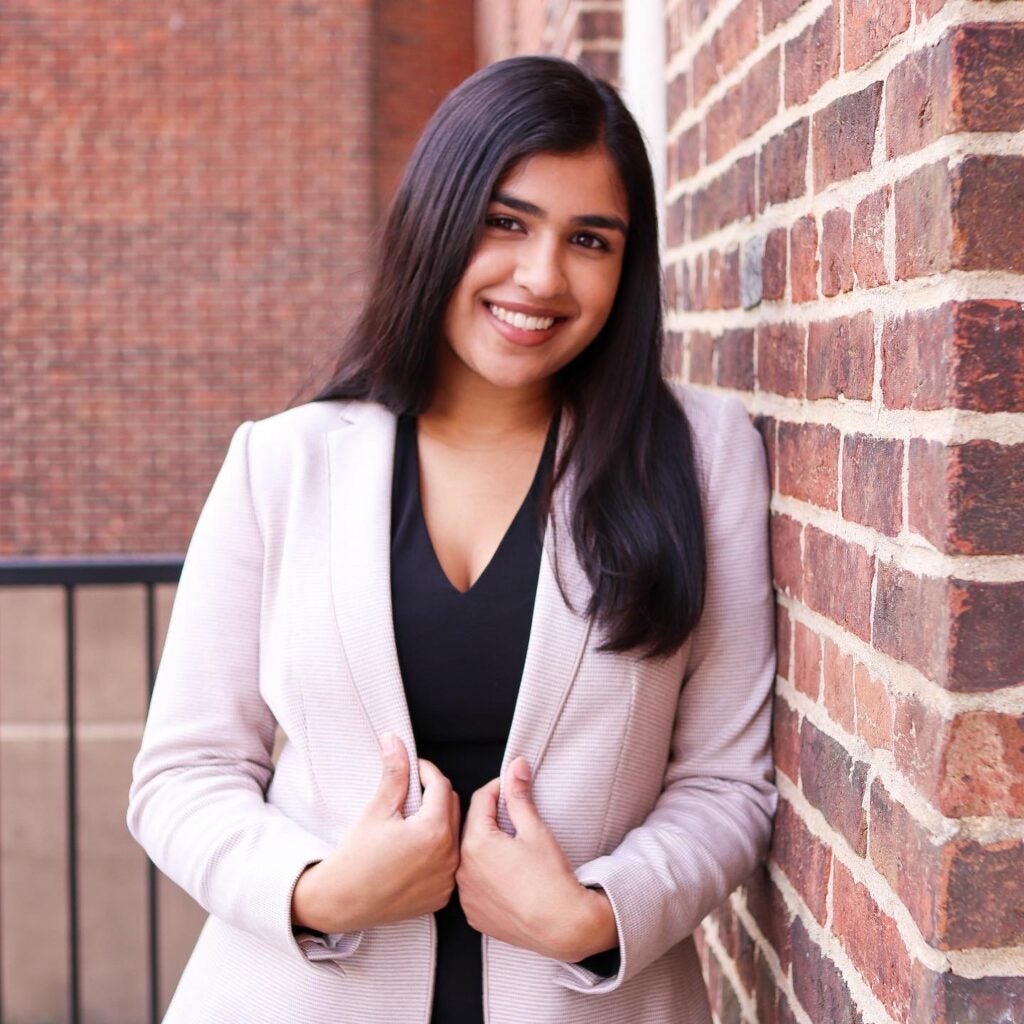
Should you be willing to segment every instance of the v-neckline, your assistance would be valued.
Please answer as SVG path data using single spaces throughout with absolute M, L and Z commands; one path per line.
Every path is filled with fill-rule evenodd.
M 557 432 L 557 413 L 550 425 L 529 487 L 521 502 L 486 564 L 467 589 L 462 590 L 454 584 L 441 563 L 427 524 L 422 501 L 419 452 L 418 447 L 418 424 L 415 417 L 408 417 L 409 443 L 411 447 L 412 483 L 414 487 L 416 526 L 421 530 L 433 564 L 440 578 L 449 590 L 458 598 L 467 598 L 477 592 L 481 583 L 490 572 L 509 542 L 510 537 L 528 508 L 536 508 L 536 498 L 547 462 L 553 434 Z

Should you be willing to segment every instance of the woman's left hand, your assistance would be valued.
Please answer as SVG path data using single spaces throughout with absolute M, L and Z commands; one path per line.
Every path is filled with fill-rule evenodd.
M 474 793 L 466 816 L 456 880 L 461 905 L 472 928 L 497 939 L 565 962 L 577 962 L 592 954 L 613 948 L 617 943 L 617 930 L 610 902 L 602 891 L 581 886 L 551 830 L 541 818 L 532 799 L 529 764 L 521 757 L 511 761 L 504 784 L 509 815 L 517 833 L 514 838 L 501 830 L 496 819 L 501 780 L 495 779 Z

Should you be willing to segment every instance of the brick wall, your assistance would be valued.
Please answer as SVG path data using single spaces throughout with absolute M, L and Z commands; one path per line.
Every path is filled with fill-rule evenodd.
M 1024 1020 L 1024 655 L 1018 636 L 1024 612 L 1024 134 L 1024 3 L 924 0 L 667 0 L 667 278 L 670 371 L 681 379 L 742 397 L 764 434 L 773 479 L 772 532 L 779 647 L 775 739 L 781 800 L 770 863 L 705 923 L 700 945 L 717 1022 L 728 1024 L 1018 1024 Z M 479 31 L 489 58 L 530 51 L 562 53 L 583 9 L 609 14 L 611 5 L 551 3 L 525 28 L 515 1 L 480 0 Z
M 673 370 L 696 384 L 740 394 L 761 426 L 771 461 L 773 561 L 778 598 L 779 675 L 774 730 L 781 801 L 770 865 L 705 925 L 702 955 L 719 1022 L 954 1024 L 1024 1021 L 1024 661 L 1019 636 L 1024 610 L 1024 135 L 1024 4 L 918 0 L 682 0 L 667 6 L 669 130 L 668 283 Z
M 367 240 L 415 135 L 441 96 L 474 68 L 472 0 L 405 5 L 360 1 L 285 4 L 232 0 L 221 3 L 130 4 L 99 0 L 43 0 L 4 8 L 0 21 L 6 43 L 0 76 L 0 304 L 0 555 L 182 551 L 235 424 L 282 409 L 334 341 L 362 295 Z
M 537 53 L 554 54 L 576 62 L 613 83 L 619 79 L 623 0 L 549 0 L 543 4 L 533 0 L 477 0 L 477 37 L 481 65 L 518 54 Z

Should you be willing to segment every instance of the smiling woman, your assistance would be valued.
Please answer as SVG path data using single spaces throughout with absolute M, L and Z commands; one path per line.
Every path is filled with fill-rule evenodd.
M 238 430 L 197 526 L 182 575 L 130 799 L 129 826 L 159 866 L 211 912 L 167 1015 L 168 1022 L 385 1024 L 708 1023 L 711 1018 L 692 939 L 694 928 L 764 856 L 775 799 L 768 742 L 768 693 L 774 675 L 773 608 L 767 553 L 767 478 L 763 448 L 740 403 L 669 386 L 663 379 L 657 224 L 650 169 L 640 133 L 613 88 L 559 59 L 519 58 L 483 69 L 445 99 L 414 152 L 383 231 L 366 304 L 317 400 Z M 275 762 L 275 732 L 287 736 Z
M 605 148 L 599 148 L 572 154 L 539 154 L 521 161 L 499 182 L 486 216 L 483 231 L 448 305 L 444 322 L 444 342 L 457 359 L 441 358 L 439 387 L 452 387 L 449 376 L 464 370 L 495 386 L 547 392 L 551 378 L 594 340 L 608 318 L 617 292 L 626 242 L 627 202 L 619 177 Z

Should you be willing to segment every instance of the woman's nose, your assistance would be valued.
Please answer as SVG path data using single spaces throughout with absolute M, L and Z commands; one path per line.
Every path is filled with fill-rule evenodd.
M 537 239 L 531 244 L 521 245 L 513 277 L 514 283 L 538 297 L 549 298 L 561 295 L 567 290 L 567 284 L 559 248 L 556 243 L 542 239 Z

